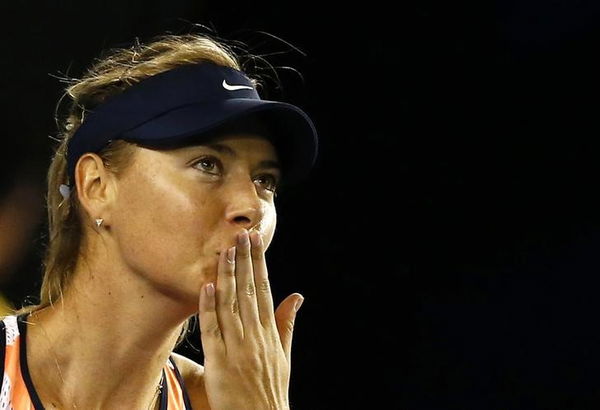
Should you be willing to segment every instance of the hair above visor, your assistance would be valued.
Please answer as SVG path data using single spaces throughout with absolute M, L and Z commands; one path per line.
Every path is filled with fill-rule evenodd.
M 196 64 L 183 66 L 151 76 L 117 95 L 111 96 L 104 102 L 86 113 L 85 119 L 68 143 L 67 158 L 69 180 L 71 188 L 75 186 L 74 174 L 76 163 L 81 156 L 88 152 L 99 153 L 110 141 L 120 139 L 150 148 L 163 149 L 173 148 L 200 143 L 220 129 L 242 123 L 238 130 L 250 119 L 259 123 L 268 130 L 266 137 L 273 143 L 283 168 L 283 179 L 285 184 L 292 184 L 305 178 L 316 161 L 318 145 L 317 132 L 309 116 L 299 108 L 287 103 L 261 99 L 249 78 L 243 73 L 235 69 L 206 62 Z

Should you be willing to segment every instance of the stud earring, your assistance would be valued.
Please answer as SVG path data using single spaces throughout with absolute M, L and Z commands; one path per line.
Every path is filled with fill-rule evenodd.
M 103 220 L 102 218 L 98 219 L 95 219 L 95 222 L 98 228 L 100 228 L 101 224 L 102 226 Z

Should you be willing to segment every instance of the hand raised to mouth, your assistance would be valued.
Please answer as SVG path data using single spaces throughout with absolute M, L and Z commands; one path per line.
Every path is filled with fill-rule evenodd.
M 205 357 L 204 372 L 206 393 L 212 409 L 289 409 L 289 387 L 292 337 L 296 313 L 303 300 L 302 296 L 296 293 L 290 295 L 273 311 L 273 302 L 264 253 L 264 244 L 259 233 L 243 231 L 237 237 L 237 245 L 220 253 L 216 284 L 208 283 L 202 289 L 199 301 L 199 314 L 201 337 Z

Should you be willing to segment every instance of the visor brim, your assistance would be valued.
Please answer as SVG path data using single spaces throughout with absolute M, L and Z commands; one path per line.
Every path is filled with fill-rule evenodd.
M 214 137 L 215 133 L 233 123 L 251 118 L 257 120 L 268 128 L 269 132 L 265 136 L 274 145 L 283 167 L 283 179 L 285 184 L 296 183 L 306 178 L 316 160 L 318 147 L 317 143 L 318 139 L 316 130 L 309 116 L 296 106 L 281 102 L 252 99 L 230 99 L 221 101 L 212 101 L 187 105 L 169 111 L 151 119 L 136 127 L 121 133 L 118 138 L 152 148 L 163 149 L 175 148 L 203 142 L 209 137 Z

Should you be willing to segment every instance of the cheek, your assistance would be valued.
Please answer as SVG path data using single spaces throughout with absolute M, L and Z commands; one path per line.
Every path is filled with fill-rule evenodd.
M 204 251 L 203 246 L 215 220 L 210 216 L 216 214 L 210 202 L 193 197 L 190 190 L 180 186 L 175 186 L 166 178 L 156 177 L 152 179 L 132 181 L 129 189 L 119 196 L 118 210 L 114 225 L 115 238 L 123 260 L 132 270 L 145 276 L 151 276 L 155 280 L 162 282 L 173 278 L 173 275 L 185 275 L 185 271 L 200 264 L 200 257 Z M 203 198 L 207 196 L 195 194 Z
M 277 218 L 276 211 L 274 206 L 271 206 L 264 210 L 263 229 L 264 235 L 263 239 L 266 249 L 269 247 L 273 239 L 276 227 Z

